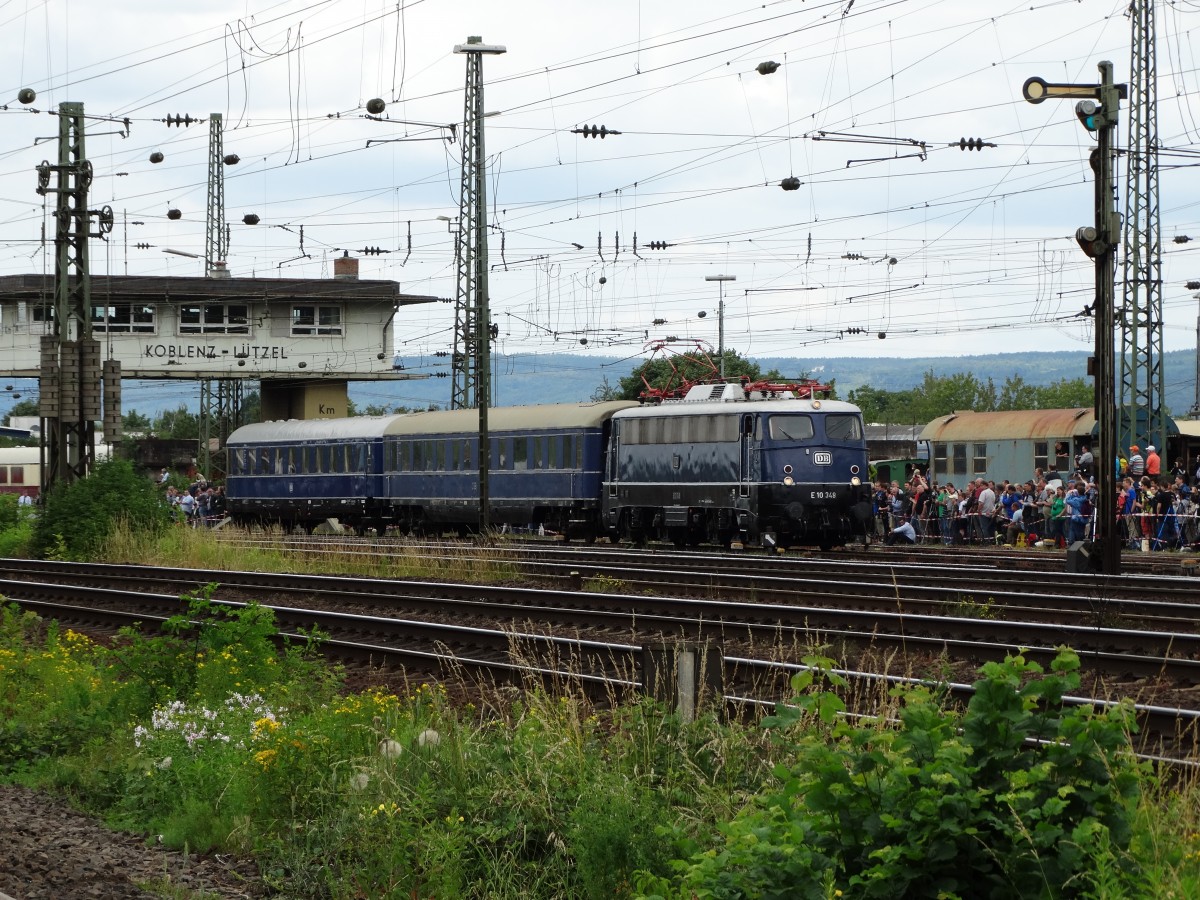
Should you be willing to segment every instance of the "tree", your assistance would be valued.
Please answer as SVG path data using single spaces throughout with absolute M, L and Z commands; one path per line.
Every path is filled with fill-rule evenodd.
M 629 376 L 620 380 L 616 399 L 636 400 L 647 389 L 643 379 L 653 388 L 668 389 L 681 387 L 681 381 L 690 380 L 708 382 L 715 379 L 714 371 L 719 365 L 718 361 L 699 351 L 690 351 L 686 353 L 652 358 Z M 724 355 L 726 380 L 735 380 L 745 375 L 752 380 L 759 380 L 763 377 L 759 365 L 742 357 L 735 350 L 726 350 Z
M 190 412 L 183 404 L 175 410 L 162 411 L 154 420 L 152 430 L 156 436 L 164 439 L 193 440 L 199 440 L 199 419 L 198 414 Z
M 607 377 L 603 376 L 601 385 L 594 390 L 590 397 L 592 402 L 600 402 L 618 400 L 622 399 L 620 388 L 612 386 Z
M 9 425 L 13 417 L 40 416 L 39 402 L 35 400 L 27 399 L 18 401 L 9 411 L 4 420 L 4 425 Z
M 132 409 L 122 415 L 122 427 L 124 432 L 147 432 L 151 430 L 152 424 L 151 419 L 147 416 L 139 412 L 136 409 Z

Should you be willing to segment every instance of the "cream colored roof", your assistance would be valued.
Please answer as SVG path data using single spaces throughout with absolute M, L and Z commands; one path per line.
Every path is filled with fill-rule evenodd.
M 1095 424 L 1095 418 L 1091 408 L 1054 409 L 989 412 L 958 412 L 932 420 L 921 432 L 920 440 L 940 442 L 963 442 L 977 440 L 1033 439 L 1037 438 L 1056 439 L 1091 433 Z

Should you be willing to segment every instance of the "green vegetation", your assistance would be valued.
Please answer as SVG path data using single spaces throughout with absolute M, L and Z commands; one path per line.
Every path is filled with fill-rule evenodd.
M 844 687 L 828 659 L 812 658 L 792 682 L 794 697 L 761 723 L 724 722 L 711 712 L 688 724 L 646 699 L 615 695 L 596 707 L 566 678 L 561 697 L 532 684 L 520 691 L 472 690 L 476 705 L 452 701 L 444 688 L 396 677 L 388 688 L 351 692 L 317 654 L 318 635 L 280 651 L 268 609 L 219 605 L 207 590 L 182 599 L 179 612 L 153 637 L 130 629 L 106 646 L 0 602 L 0 779 L 61 791 L 112 824 L 182 848 L 254 854 L 268 883 L 292 897 L 645 898 L 1183 898 L 1200 896 L 1200 783 L 1162 780 L 1129 753 L 1130 707 L 1121 705 L 1104 714 L 1062 704 L 1062 696 L 1078 691 L 1078 658 L 1064 649 L 1048 672 L 1019 656 L 984 666 L 968 709 L 949 709 L 935 687 L 912 686 L 875 697 L 872 719 L 846 716 Z M 282 534 L 249 548 L 209 532 L 159 525 L 140 531 L 119 515 L 78 543 L 70 530 L 49 530 L 52 552 L 102 555 L 205 567 L 296 569 L 504 577 L 504 549 L 446 560 L 352 546 L 327 554 L 289 554 Z M 128 511 L 140 480 L 124 467 L 105 467 L 42 514 L 60 524 L 85 521 L 83 499 Z M 23 511 L 0 501 L 0 546 L 44 533 Z
M 959 373 L 938 377 L 931 369 L 925 373 L 922 384 L 908 390 L 891 391 L 869 387 L 863 387 L 850 391 L 847 399 L 861 407 L 867 422 L 899 424 L 924 424 L 938 417 L 956 411 L 999 411 L 1086 407 L 1092 405 L 1094 388 L 1083 378 L 1061 379 L 1046 386 L 1028 384 L 1019 374 L 1011 375 L 998 390 L 990 377 L 983 382 L 970 373 Z
M 611 389 L 606 380 L 592 397 L 597 400 L 636 400 L 646 389 L 647 383 L 653 388 L 668 390 L 679 388 L 684 380 L 703 382 L 713 380 L 721 359 L 695 351 L 650 359 L 628 376 L 620 379 L 618 389 Z M 724 353 L 726 378 L 732 380 L 745 376 L 754 381 L 761 380 L 782 381 L 791 380 L 773 369 L 764 374 L 758 364 L 743 357 L 734 350 L 726 349 Z M 799 376 L 800 381 L 807 376 Z
M 107 647 L 8 605 L 0 606 L 0 778 L 65 791 L 116 826 L 158 837 L 170 846 L 255 854 L 267 882 L 294 897 L 684 898 L 853 897 L 1192 897 L 1200 890 L 1200 788 L 1162 785 L 1127 752 L 1128 708 L 1101 715 L 1061 705 L 1062 696 L 1078 687 L 1076 656 L 1064 650 L 1048 674 L 1019 656 L 985 666 L 968 710 L 946 711 L 932 689 L 914 687 L 884 698 L 880 719 L 846 719 L 828 660 L 806 659 L 811 669 L 792 680 L 796 696 L 760 725 L 724 724 L 710 715 L 688 724 L 647 701 L 617 702 L 600 710 L 575 696 L 554 697 L 532 687 L 498 701 L 454 705 L 440 686 L 424 684 L 346 694 L 309 643 L 280 652 L 271 641 L 271 614 L 254 605 L 228 610 L 200 594 L 154 638 L 127 631 Z
M 113 531 L 120 524 L 152 535 L 165 527 L 169 520 L 167 507 L 153 482 L 136 474 L 128 460 L 113 459 L 98 464 L 88 478 L 55 487 L 43 498 L 44 502 L 35 522 L 32 549 L 37 556 L 76 560 L 84 560 L 99 552 Z

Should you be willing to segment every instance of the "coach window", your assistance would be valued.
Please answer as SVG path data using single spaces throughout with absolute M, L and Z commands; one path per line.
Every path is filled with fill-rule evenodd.
M 460 447 L 458 440 L 449 440 L 449 451 L 448 468 L 452 471 L 458 471 L 460 467 L 459 453 Z
M 528 438 L 513 438 L 512 460 L 514 469 L 522 469 L 527 468 L 529 464 L 528 455 Z
M 9 476 L 9 467 L 5 466 L 0 466 L 0 485 L 7 484 Z
M 424 443 L 421 441 L 411 441 L 411 448 L 412 452 L 411 471 L 424 471 Z
M 953 444 L 953 475 L 961 477 L 967 474 L 966 456 L 967 448 L 965 444 Z
M 464 469 L 470 469 L 472 466 L 472 445 L 471 441 L 464 439 L 462 443 L 462 463 Z
M 941 443 L 935 443 L 932 447 L 934 470 L 935 475 L 944 476 L 948 474 L 947 444 Z
M 435 462 L 434 469 L 438 471 L 444 471 L 446 468 L 446 441 L 440 440 L 435 442 Z
M 563 454 L 564 444 L 566 440 L 566 436 L 555 436 L 548 439 L 548 443 L 549 455 L 547 463 L 547 468 L 558 469 L 563 468 Z
M 1033 463 L 1035 468 L 1040 468 L 1044 470 L 1047 468 L 1049 443 L 1048 441 L 1034 442 L 1034 458 Z
M 545 467 L 545 448 L 546 440 L 542 437 L 533 438 L 532 445 L 533 450 L 530 462 L 530 468 L 536 468 L 540 469 Z
M 973 474 L 980 475 L 986 474 L 987 470 L 987 445 L 984 443 L 976 443 L 972 445 L 974 450 L 973 459 Z

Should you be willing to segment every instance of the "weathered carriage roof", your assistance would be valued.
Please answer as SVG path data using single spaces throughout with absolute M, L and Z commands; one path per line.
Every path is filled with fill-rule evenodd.
M 940 442 L 962 442 L 992 440 L 1059 439 L 1092 433 L 1096 420 L 1091 408 L 1054 409 L 989 412 L 957 412 L 935 419 L 925 426 L 920 435 L 921 440 Z
M 619 412 L 618 418 L 705 415 L 719 414 L 732 415 L 744 413 L 811 413 L 817 411 L 824 413 L 859 413 L 859 407 L 843 401 L 819 400 L 819 408 L 809 399 L 780 399 L 776 400 L 734 401 L 689 401 L 642 405 Z
M 429 411 L 373 417 L 363 416 L 349 418 L 273 421 L 242 426 L 229 437 L 229 444 L 268 444 L 299 441 L 320 441 L 371 437 L 437 434 L 478 434 L 479 413 L 475 408 L 449 411 Z M 606 402 L 497 407 L 489 410 L 489 431 L 539 431 L 599 427 L 616 411 L 638 405 L 631 401 L 606 401 Z
M 387 424 L 396 419 L 401 419 L 402 415 L 365 416 L 335 419 L 284 420 L 250 424 L 237 429 L 229 437 L 228 444 L 269 444 L 307 440 L 318 441 L 381 436 Z
M 543 431 L 555 429 L 598 428 L 617 411 L 638 405 L 632 401 L 603 401 L 586 403 L 496 407 L 488 410 L 488 427 L 490 432 L 513 431 Z M 450 411 L 419 412 L 400 417 L 388 424 L 385 433 L 389 435 L 453 434 L 478 432 L 479 415 L 477 409 L 462 409 Z

